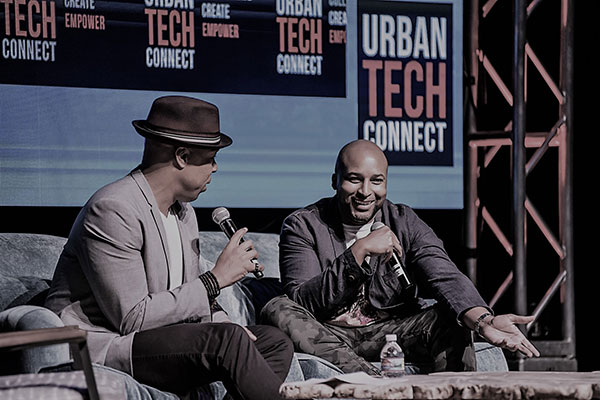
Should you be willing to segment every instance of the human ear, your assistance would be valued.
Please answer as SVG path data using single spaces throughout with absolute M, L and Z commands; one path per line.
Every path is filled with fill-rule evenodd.
M 331 178 L 331 186 L 334 191 L 337 191 L 337 175 L 338 174 L 334 173 Z
M 188 165 L 190 157 L 190 152 L 188 148 L 182 147 L 177 147 L 175 151 L 175 157 L 174 162 L 176 166 L 178 169 L 182 169 L 187 165 Z

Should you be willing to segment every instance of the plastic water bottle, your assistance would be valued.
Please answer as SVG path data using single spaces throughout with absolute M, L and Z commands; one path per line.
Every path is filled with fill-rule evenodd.
M 404 354 L 401 348 L 397 342 L 397 336 L 394 334 L 386 334 L 386 343 L 382 349 L 380 355 L 382 376 L 387 377 L 402 377 L 405 373 Z

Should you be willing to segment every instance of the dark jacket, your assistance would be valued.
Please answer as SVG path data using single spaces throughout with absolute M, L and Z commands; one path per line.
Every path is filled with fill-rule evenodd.
M 319 320 L 327 320 L 339 314 L 342 309 L 355 301 L 361 285 L 366 282 L 366 297 L 373 307 L 400 316 L 415 313 L 425 304 L 425 298 L 433 298 L 460 318 L 467 309 L 477 306 L 488 307 L 468 277 L 463 274 L 448 257 L 441 241 L 429 227 L 407 205 L 395 205 L 386 199 L 376 218 L 389 227 L 397 236 L 404 250 L 402 257 L 408 273 L 415 285 L 417 290 L 402 291 L 396 274 L 385 264 L 379 262 L 379 257 L 373 257 L 370 264 L 358 265 L 350 249 L 346 249 L 343 228 L 337 205 L 337 197 L 321 199 L 316 203 L 294 212 L 284 220 L 280 240 L 280 273 L 285 292 L 290 298 L 309 310 Z

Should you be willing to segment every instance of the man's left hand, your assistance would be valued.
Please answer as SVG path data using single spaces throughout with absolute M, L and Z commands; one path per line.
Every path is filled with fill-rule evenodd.
M 518 328 L 516 324 L 526 324 L 534 320 L 534 316 L 521 316 L 513 314 L 504 314 L 484 319 L 480 324 L 479 331 L 480 336 L 490 343 L 514 352 L 519 351 L 527 357 L 539 357 L 540 353 Z

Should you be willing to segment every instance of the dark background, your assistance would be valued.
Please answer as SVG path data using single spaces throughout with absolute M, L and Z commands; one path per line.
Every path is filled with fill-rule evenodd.
M 598 263 L 592 256 L 592 245 L 591 219 L 596 220 L 594 210 L 586 199 L 595 197 L 594 181 L 587 182 L 596 148 L 594 114 L 594 96 L 598 86 L 592 59 L 596 50 L 598 37 L 589 23 L 589 16 L 595 16 L 595 1 L 581 1 L 575 4 L 575 17 L 574 80 L 575 84 L 573 130 L 573 148 L 574 262 L 576 333 L 576 355 L 580 371 L 600 370 L 600 353 L 596 350 L 595 333 L 597 314 L 594 309 L 597 300 L 590 294 L 597 289 L 595 276 Z M 78 211 L 79 207 L 0 207 L 0 230 L 7 232 L 26 232 L 67 236 Z M 557 54 L 558 38 L 555 27 L 546 27 L 543 16 L 551 15 L 552 24 L 556 24 L 560 2 L 556 0 L 544 0 L 528 23 L 528 40 L 545 64 L 558 81 L 557 67 L 552 59 Z M 464 210 L 417 210 L 418 215 L 430 225 L 443 240 L 452 259 L 464 272 Z M 558 265 L 535 229 L 528 221 L 528 280 L 532 293 L 532 311 L 536 301 L 547 288 L 547 279 L 556 277 Z M 490 187 L 480 187 L 480 193 L 495 212 L 494 217 L 502 221 L 510 221 L 510 155 L 506 150 L 494 161 L 495 167 L 485 172 L 486 182 L 494 182 Z M 551 150 L 527 180 L 527 193 L 540 212 L 550 216 L 555 211 L 557 202 L 556 163 L 556 152 Z M 484 229 L 479 254 L 481 268 L 478 275 L 486 275 L 477 286 L 488 301 L 510 266 L 510 260 Z M 486 39 L 498 41 L 487 43 L 499 54 L 497 68 L 508 77 L 512 67 L 511 2 L 505 2 L 509 6 L 497 14 Z M 293 209 L 229 209 L 238 226 L 247 226 L 251 231 L 278 233 L 282 221 Z M 557 105 L 535 95 L 537 90 L 530 90 L 527 113 L 527 130 L 550 130 L 543 117 L 547 113 L 557 113 Z M 557 301 L 552 301 L 540 319 L 540 338 L 558 338 L 560 333 Z M 493 89 L 488 90 L 487 114 L 481 123 L 493 125 L 510 119 L 511 111 L 494 97 Z M 200 230 L 219 230 L 209 217 L 213 209 L 196 208 Z M 496 312 L 511 312 L 511 292 L 498 303 Z M 550 226 L 556 228 L 557 221 L 548 216 Z M 465 27 L 465 41 L 470 35 Z M 505 222 L 504 231 L 511 232 Z M 468 0 L 463 7 L 468 9 Z

